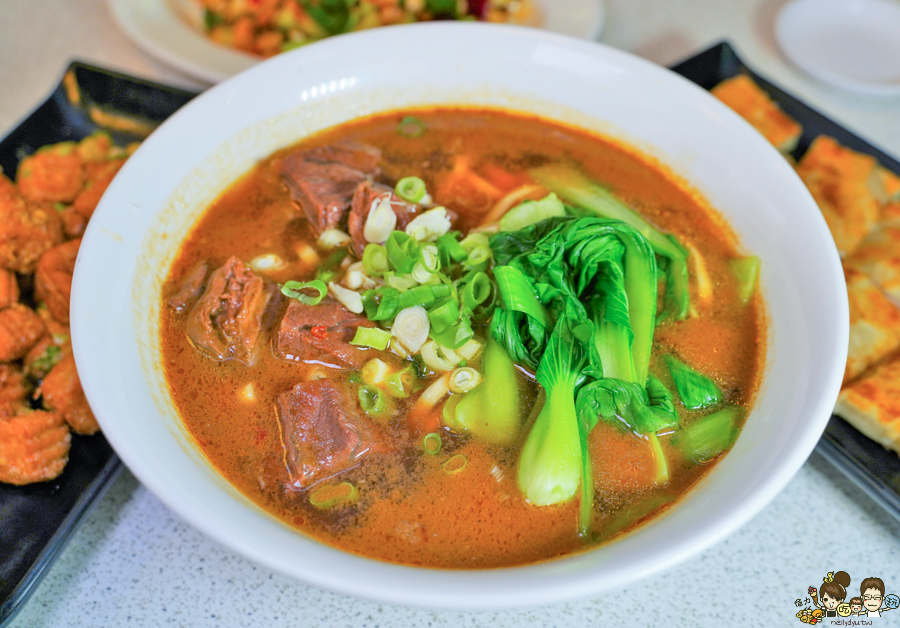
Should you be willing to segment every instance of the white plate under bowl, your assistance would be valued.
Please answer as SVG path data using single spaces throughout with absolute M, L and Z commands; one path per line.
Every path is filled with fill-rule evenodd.
M 794 0 L 783 7 L 776 18 L 775 31 L 777 41 L 786 56 L 799 67 L 822 81 L 846 89 L 869 94 L 886 95 L 900 95 L 900 3 L 896 0 Z
M 829 420 L 842 380 L 848 344 L 848 303 L 841 265 L 831 235 L 815 203 L 789 163 L 746 122 L 704 90 L 668 70 L 613 48 L 536 29 L 444 22 L 377 29 L 329 39 L 270 59 L 202 93 L 156 129 L 122 168 L 104 196 L 85 232 L 75 270 L 71 303 L 73 346 L 84 390 L 109 442 L 138 479 L 180 516 L 213 539 L 267 567 L 323 588 L 387 602 L 459 609 L 481 609 L 544 604 L 616 590 L 700 552 L 737 529 L 770 502 L 808 458 Z M 522 567 L 481 570 L 436 570 L 389 564 L 346 553 L 313 540 L 268 515 L 231 487 L 207 461 L 184 429 L 166 383 L 158 336 L 163 284 L 184 237 L 213 200 L 264 157 L 323 129 L 376 112 L 440 104 L 507 108 L 563 122 L 627 143 L 668 167 L 709 201 L 732 227 L 743 248 L 761 258 L 760 288 L 767 305 L 768 341 L 762 387 L 734 448 L 671 509 L 623 538 L 583 553 Z
M 231 48 L 214 43 L 194 26 L 200 20 L 196 0 L 107 0 L 107 6 L 119 26 L 132 41 L 146 52 L 163 62 L 192 76 L 211 83 L 219 82 L 259 62 L 259 57 Z M 544 28 L 551 31 L 580 38 L 595 40 L 599 38 L 605 19 L 605 0 L 536 0 L 544 16 Z

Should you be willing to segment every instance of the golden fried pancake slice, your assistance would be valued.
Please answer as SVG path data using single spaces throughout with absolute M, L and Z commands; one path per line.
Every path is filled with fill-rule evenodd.
M 884 205 L 881 210 L 881 223 L 896 223 L 900 224 L 900 201 L 892 202 Z
M 829 227 L 840 254 L 844 257 L 853 251 L 878 220 L 880 206 L 872 190 L 872 179 L 875 173 L 876 161 L 873 157 L 859 153 L 842 146 L 829 136 L 819 136 L 811 145 L 798 164 L 796 170 L 818 204 Z
M 789 152 L 796 148 L 802 129 L 801 125 L 784 113 L 765 91 L 748 76 L 741 74 L 722 82 L 711 90 L 712 94 L 744 118 L 770 142 L 783 152 Z
M 850 316 L 850 337 L 848 359 L 843 382 L 849 382 L 900 348 L 900 309 L 891 302 L 871 278 L 854 268 L 845 268 L 845 277 L 847 282 Z
M 863 434 L 888 448 L 900 452 L 900 360 L 894 360 L 881 366 L 844 389 L 840 394 L 834 412 L 844 418 Z
M 900 222 L 883 222 L 876 226 L 863 240 L 858 247 L 845 261 L 845 265 L 863 272 L 876 282 L 880 287 L 896 304 L 900 305 Z
M 879 198 L 883 202 L 900 201 L 900 176 L 881 166 L 878 166 L 875 171 Z

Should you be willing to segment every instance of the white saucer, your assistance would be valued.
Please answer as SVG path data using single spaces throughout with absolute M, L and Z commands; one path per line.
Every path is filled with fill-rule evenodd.
M 259 62 L 261 58 L 213 43 L 194 25 L 201 20 L 194 0 L 107 0 L 108 8 L 119 26 L 132 41 L 146 52 L 173 67 L 209 83 L 217 83 Z M 544 29 L 581 38 L 595 40 L 599 38 L 604 23 L 605 7 L 603 0 L 536 0 L 544 16 Z
M 889 95 L 900 94 L 900 3 L 894 0 L 793 0 L 783 7 L 776 18 L 775 33 L 778 43 L 787 57 L 802 69 L 819 79 L 836 86 L 868 94 Z

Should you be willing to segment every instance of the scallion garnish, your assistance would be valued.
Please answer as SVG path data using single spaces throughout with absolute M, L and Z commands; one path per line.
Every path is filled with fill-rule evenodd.
M 377 387 L 373 385 L 364 385 L 359 387 L 358 394 L 360 405 L 364 412 L 373 417 L 380 417 L 384 415 L 388 408 L 387 397 L 385 393 Z
M 456 474 L 464 470 L 467 465 L 467 459 L 465 455 L 461 454 L 456 454 L 442 464 L 442 468 L 444 472 L 451 475 Z
M 426 193 L 426 189 L 424 181 L 420 177 L 411 176 L 400 179 L 395 187 L 395 193 L 402 199 L 411 203 L 417 203 L 425 197 Z
M 437 432 L 433 432 L 426 435 L 423 439 L 423 449 L 425 453 L 432 455 L 439 453 L 442 447 L 442 441 L 440 436 Z
M 288 281 L 282 287 L 281 292 L 286 296 L 297 300 L 308 305 L 316 305 L 324 298 L 328 290 L 326 284 L 320 280 L 313 280 L 308 282 Z M 314 295 L 308 294 L 305 290 L 312 290 L 317 293 Z
M 376 243 L 370 243 L 366 245 L 363 254 L 362 261 L 365 272 L 370 277 L 382 277 L 385 271 L 389 270 L 388 257 L 384 246 Z
M 379 350 L 385 350 L 390 342 L 391 336 L 390 332 L 374 327 L 363 327 L 361 326 L 357 328 L 355 336 L 349 343 L 353 345 L 370 347 Z
M 402 119 L 397 128 L 397 132 L 404 137 L 415 138 L 422 136 L 425 132 L 426 128 L 424 123 L 419 119 L 413 116 L 407 116 Z

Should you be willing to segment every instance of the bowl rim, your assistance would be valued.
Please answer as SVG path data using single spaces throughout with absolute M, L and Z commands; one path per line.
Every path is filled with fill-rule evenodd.
M 114 374 L 93 349 L 104 330 L 94 321 L 98 291 L 90 275 L 114 261 L 101 254 L 100 243 L 109 236 L 109 217 L 128 201 L 126 186 L 140 176 L 136 166 L 154 151 L 162 151 L 166 140 L 185 125 L 208 114 L 211 107 L 249 87 L 257 77 L 275 77 L 306 56 L 347 54 L 345 50 L 380 44 L 393 34 L 375 30 L 330 38 L 266 61 L 202 93 L 160 126 L 126 164 L 103 199 L 86 231 L 73 278 L 72 303 L 73 348 L 86 394 L 110 443 L 137 477 L 170 508 L 208 536 L 256 562 L 319 587 L 387 602 L 442 607 L 481 609 L 531 605 L 583 597 L 630 582 L 669 567 L 713 545 L 748 521 L 781 491 L 806 460 L 824 430 L 840 386 L 846 354 L 849 316 L 842 273 L 837 284 L 840 262 L 834 249 L 825 269 L 835 293 L 831 295 L 837 321 L 832 344 L 836 345 L 835 359 L 804 429 L 799 431 L 787 456 L 779 461 L 774 471 L 750 493 L 750 499 L 725 512 L 715 513 L 715 523 L 657 556 L 639 556 L 622 572 L 599 574 L 576 582 L 571 574 L 591 567 L 589 557 L 600 549 L 522 567 L 469 571 L 433 570 L 395 565 L 353 556 L 325 546 L 309 550 L 319 559 L 333 561 L 337 569 L 360 569 L 380 574 L 376 582 L 349 581 L 333 570 L 325 574 L 299 570 L 279 557 L 241 543 L 223 529 L 209 511 L 191 502 L 194 497 L 160 481 L 130 434 L 119 429 L 115 413 L 125 407 L 119 389 L 114 397 L 104 391 Z M 432 23 L 402 26 L 410 36 L 436 41 L 452 41 L 461 36 L 477 42 L 525 42 L 534 46 L 546 45 L 616 65 L 637 68 L 651 80 L 674 86 L 684 94 L 704 94 L 700 102 L 725 124 L 733 126 L 741 139 L 760 150 L 764 142 L 744 121 L 700 88 L 664 68 L 604 45 L 521 27 L 480 24 Z M 412 583 L 423 581 L 448 587 L 453 593 L 434 592 L 415 599 L 406 591 L 387 588 L 386 581 Z M 795 189 L 797 195 L 813 206 L 819 221 L 818 230 L 827 234 L 827 227 L 805 188 Z M 633 534 L 603 547 L 632 548 Z M 621 550 L 604 551 L 609 560 L 624 560 Z M 471 593 L 472 599 L 457 599 L 462 590 Z M 498 587 L 495 594 L 483 593 L 485 587 Z M 525 586 L 525 594 L 513 590 Z M 534 591 L 536 581 L 544 586 Z M 786 171 L 786 163 L 776 167 Z

